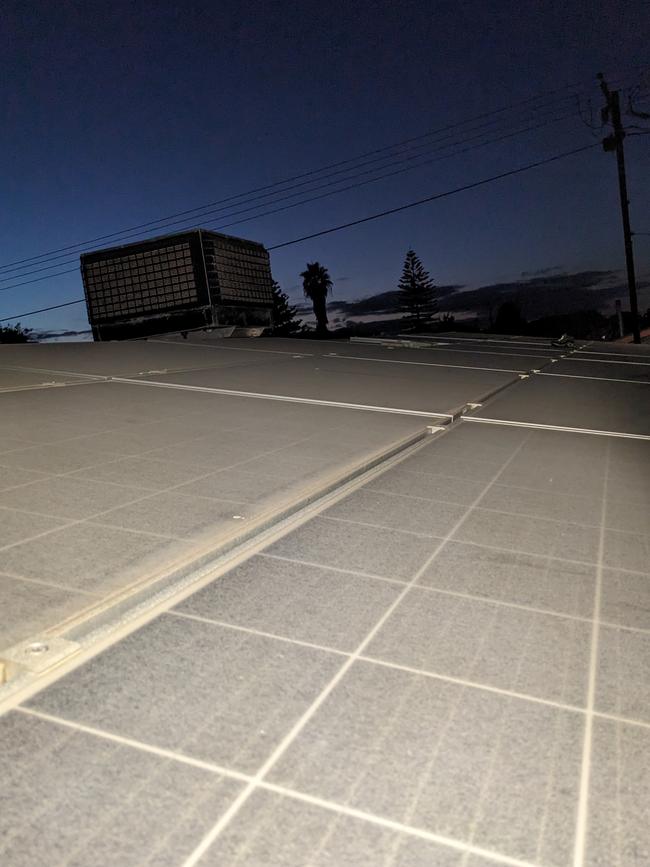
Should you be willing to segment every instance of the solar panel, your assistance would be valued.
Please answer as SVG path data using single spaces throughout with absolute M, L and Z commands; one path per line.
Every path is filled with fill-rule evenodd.
M 644 350 L 587 347 L 563 357 L 540 342 L 450 338 L 424 347 L 299 340 L 223 340 L 199 332 L 185 339 L 111 344 L 6 347 L 0 350 L 0 609 L 5 686 L 0 691 L 0 731 L 11 773 L 0 780 L 0 792 L 26 809 L 0 815 L 0 856 L 8 866 L 47 858 L 97 864 L 108 850 L 125 863 L 368 864 L 569 864 L 622 863 L 650 844 L 638 805 L 647 802 L 650 644 L 650 409 Z M 35 774 L 49 794 L 45 804 L 35 804 Z M 39 834 L 29 830 L 38 807 Z

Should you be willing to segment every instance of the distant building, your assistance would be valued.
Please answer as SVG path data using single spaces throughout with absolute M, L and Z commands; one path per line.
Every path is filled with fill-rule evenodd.
M 141 242 L 81 254 L 81 269 L 89 320 L 95 341 L 129 338 L 207 326 L 270 326 L 273 298 L 269 254 L 260 243 L 204 230 L 195 230 L 158 237 Z

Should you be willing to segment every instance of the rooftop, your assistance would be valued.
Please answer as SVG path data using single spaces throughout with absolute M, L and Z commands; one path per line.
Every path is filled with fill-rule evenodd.
M 650 799 L 650 346 L 584 344 L 567 351 L 542 340 L 448 335 L 403 343 L 387 341 L 228 340 L 202 333 L 139 342 L 0 346 L 0 661 L 6 682 L 0 689 L 0 735 L 8 772 L 0 781 L 0 855 L 3 865 L 254 865 L 510 867 L 637 867 L 648 862 L 650 834 L 641 806 Z

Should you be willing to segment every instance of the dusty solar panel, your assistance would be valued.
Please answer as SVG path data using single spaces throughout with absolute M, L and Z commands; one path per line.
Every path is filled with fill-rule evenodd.
M 232 343 L 230 350 L 204 348 L 222 360 L 191 372 L 155 375 L 165 386 L 105 382 L 2 393 L 0 480 L 9 480 L 0 509 L 22 515 L 9 532 L 42 521 L 39 540 L 94 527 L 95 564 L 119 553 L 133 561 L 134 540 L 193 546 L 208 502 L 227 501 L 245 514 L 261 491 L 274 496 L 297 478 L 323 491 L 325 461 L 331 475 L 352 456 L 368 468 L 371 449 L 386 450 L 430 427 L 437 430 L 302 515 L 299 521 L 213 577 L 206 573 L 201 587 L 132 622 L 130 632 L 94 656 L 82 643 L 67 672 L 0 719 L 12 773 L 0 781 L 10 809 L 0 813 L 0 858 L 10 867 L 54 858 L 59 863 L 268 865 L 435 864 L 444 867 L 613 863 L 635 867 L 650 841 L 639 805 L 648 802 L 650 611 L 650 449 L 646 384 L 602 376 L 580 380 L 565 372 L 582 365 L 609 373 L 608 365 L 539 355 L 541 374 L 506 372 L 503 388 L 480 393 L 486 371 L 404 364 L 405 350 L 391 363 L 389 350 L 333 344 L 325 352 L 305 341 Z M 428 396 L 457 394 L 469 404 L 447 425 L 403 414 L 219 394 L 201 389 L 254 381 L 264 366 L 290 396 L 312 382 L 311 395 L 322 394 L 319 376 L 336 377 L 346 397 L 365 400 L 382 375 L 411 407 Z M 65 617 L 74 594 L 92 594 L 92 570 L 77 556 L 47 578 L 19 570 L 55 568 L 51 552 L 36 556 L 38 539 L 29 537 L 26 558 L 1 559 L 24 542 L 0 550 L 0 588 L 19 595 L 26 619 L 49 606 Z M 107 502 L 140 483 L 147 492 L 138 501 Z M 488 355 L 459 341 L 464 360 L 478 366 Z M 50 795 L 44 808 L 30 783 L 36 774 Z M 448 358 L 432 350 L 412 350 L 417 358 Z M 243 462 L 217 469 L 220 454 Z M 111 507 L 88 518 L 88 503 Z M 139 349 L 125 363 L 137 366 L 144 356 Z M 326 357 L 343 349 L 352 359 Z M 482 408 L 468 405 L 484 393 Z

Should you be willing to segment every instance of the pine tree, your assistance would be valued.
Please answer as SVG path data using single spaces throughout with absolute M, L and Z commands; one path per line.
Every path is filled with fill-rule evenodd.
M 428 273 L 424 268 L 420 260 L 413 250 L 409 249 L 406 255 L 402 275 L 397 286 L 400 292 L 400 309 L 409 314 L 409 318 L 416 324 L 429 320 L 437 311 L 437 302 L 435 298 L 435 287 Z
M 278 283 L 274 279 L 272 288 L 273 290 L 273 307 L 272 311 L 273 327 L 273 334 L 277 336 L 290 336 L 301 330 L 301 322 L 295 318 L 297 307 L 290 304 L 288 295 L 282 291 Z

